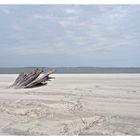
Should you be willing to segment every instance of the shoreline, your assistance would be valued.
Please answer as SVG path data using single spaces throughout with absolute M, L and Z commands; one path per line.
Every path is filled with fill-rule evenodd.
M 46 86 L 36 88 L 28 89 L 6 89 L 16 78 L 17 74 L 0 74 L 0 114 L 1 112 L 0 121 L 0 135 L 140 135 L 140 115 L 139 111 L 140 105 L 140 89 L 139 85 L 140 81 L 140 74 L 120 74 L 115 74 L 52 74 L 52 76 L 56 78 L 48 82 Z

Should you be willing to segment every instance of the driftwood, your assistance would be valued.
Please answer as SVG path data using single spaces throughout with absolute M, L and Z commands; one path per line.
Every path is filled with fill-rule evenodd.
M 36 69 L 31 72 L 26 74 L 27 73 L 23 73 L 19 74 L 19 75 L 14 82 L 10 87 L 19 88 L 31 88 L 44 85 L 48 83 L 45 82 L 49 80 L 53 77 L 50 77 L 48 76 L 54 72 L 54 70 L 47 72 L 49 73 L 44 74 L 40 77 L 39 78 L 40 74 L 44 73 L 43 72 L 43 69 L 41 69 L 41 70 L 37 68 L 38 69 Z

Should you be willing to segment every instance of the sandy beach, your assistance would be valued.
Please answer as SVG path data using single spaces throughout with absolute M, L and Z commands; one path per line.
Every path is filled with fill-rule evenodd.
M 17 76 L 16 74 L 1 74 L 0 77 L 0 135 L 140 135 L 140 74 L 53 74 L 52 76 L 56 78 L 49 81 L 46 86 L 36 88 L 28 89 L 13 89 L 8 87 L 13 83 Z

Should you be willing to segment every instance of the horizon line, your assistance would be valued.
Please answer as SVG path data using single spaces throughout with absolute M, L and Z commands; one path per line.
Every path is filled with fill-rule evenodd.
M 126 67 L 120 66 L 24 66 L 14 67 L 16 66 L 10 67 L 1 67 L 0 65 L 0 68 L 140 68 L 140 66 L 124 66 Z

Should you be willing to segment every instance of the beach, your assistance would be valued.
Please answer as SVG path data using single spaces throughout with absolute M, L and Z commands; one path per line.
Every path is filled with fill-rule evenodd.
M 18 89 L 8 88 L 13 83 L 17 76 L 17 74 L 0 74 L 0 135 L 93 135 L 140 135 L 140 74 L 52 74 L 53 79 L 50 82 L 49 80 L 47 85 L 41 87 L 26 89 Z

